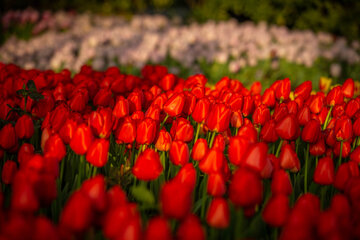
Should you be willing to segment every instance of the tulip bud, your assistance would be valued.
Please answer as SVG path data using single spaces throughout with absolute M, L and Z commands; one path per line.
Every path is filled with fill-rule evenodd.
M 155 217 L 151 219 L 150 219 L 147 226 L 145 233 L 144 239 L 147 240 L 159 239 L 164 240 L 172 240 L 171 229 L 168 222 L 165 218 L 161 217 Z
M 167 100 L 167 101 L 164 105 L 164 110 L 169 116 L 174 117 L 180 115 L 184 107 L 185 101 L 184 95 L 182 94 L 174 94 L 171 98 Z
M 161 129 L 163 130 L 160 130 L 158 138 L 156 141 L 155 146 L 156 149 L 160 151 L 169 151 L 172 143 L 172 139 L 169 133 L 165 129 Z
M 230 222 L 230 212 L 228 204 L 226 200 L 222 198 L 214 198 L 211 202 L 207 213 L 206 220 L 207 222 L 211 227 L 223 229 L 228 227 Z
M 298 172 L 300 169 L 300 162 L 295 152 L 291 147 L 289 144 L 284 144 L 281 149 L 281 152 L 279 157 L 280 161 L 280 165 L 283 169 L 287 169 L 291 171 L 292 172 Z
M 29 115 L 25 114 L 18 119 L 15 125 L 15 131 L 18 138 L 23 139 L 27 139 L 31 138 L 34 133 L 34 125 L 32 119 Z
M 170 160 L 173 164 L 182 166 L 186 164 L 189 160 L 189 150 L 188 146 L 185 142 L 181 141 L 173 141 L 173 142 L 170 148 L 169 154 Z
M 289 199 L 287 195 L 281 194 L 276 194 L 278 195 L 273 195 L 266 204 L 266 205 L 263 212 L 262 211 L 262 216 L 265 222 L 270 225 L 274 227 L 279 227 L 283 226 L 286 222 L 290 212 Z
M 137 127 L 136 138 L 137 143 L 142 144 L 150 144 L 154 141 L 156 134 L 156 123 L 153 119 L 149 118 L 145 118 L 145 119 L 141 121 Z
M 132 173 L 140 180 L 146 180 L 144 181 L 154 180 L 158 178 L 163 170 L 163 166 L 161 164 L 159 154 L 152 149 L 148 148 L 138 156 L 135 163 L 133 168 L 132 169 Z
M 314 174 L 314 182 L 318 184 L 325 185 L 329 185 L 333 183 L 334 179 L 334 166 L 333 161 L 332 159 L 328 157 L 324 157 L 324 158 L 319 159 L 318 165 L 316 166 Z
M 96 167 L 104 167 L 107 162 L 108 158 L 109 144 L 110 146 L 109 140 L 105 139 L 95 139 L 90 146 L 87 151 L 86 157 L 87 161 Z
M 289 174 L 284 170 L 282 169 L 278 169 L 280 170 L 277 170 L 273 173 L 271 185 L 271 190 L 273 195 L 282 194 L 290 195 L 292 192 L 292 185 Z
M 230 109 L 224 104 L 220 103 L 221 104 L 216 104 L 212 106 L 211 110 L 208 117 L 206 121 L 207 126 L 210 130 L 218 132 L 222 132 L 229 128 L 231 113 Z
M 78 126 L 70 142 L 70 146 L 75 153 L 79 155 L 82 155 L 86 153 L 90 146 L 93 140 L 93 136 L 89 127 L 84 124 L 82 124 Z
M 13 127 L 11 123 L 7 123 L 0 131 L 0 147 L 1 147 L 6 150 L 8 150 L 16 146 L 17 142 L 17 138 L 14 127 Z
M 176 235 L 178 240 L 205 240 L 205 232 L 200 222 L 199 218 L 195 215 L 190 214 L 182 221 L 177 230 L 177 234 Z
M 260 178 L 257 174 L 250 170 L 243 168 L 239 168 L 234 174 L 231 182 L 229 188 L 229 197 L 232 202 L 235 206 L 247 207 L 256 205 L 262 202 L 263 191 L 263 187 L 262 182 Z
M 16 162 L 10 160 L 6 160 L 8 161 L 5 161 L 4 165 L 3 165 L 1 178 L 3 183 L 6 184 L 11 184 L 17 171 L 17 167 Z
M 191 158 L 195 160 L 195 161 L 199 161 L 202 160 L 207 153 L 209 149 L 208 148 L 207 141 L 205 139 L 199 138 L 195 143 L 192 150 L 191 154 Z

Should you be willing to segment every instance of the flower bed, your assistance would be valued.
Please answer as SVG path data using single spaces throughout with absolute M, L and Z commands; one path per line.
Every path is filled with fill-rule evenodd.
M 247 89 L 237 80 L 224 77 L 213 87 L 208 86 L 206 76 L 198 74 L 183 79 L 169 73 L 166 67 L 146 65 L 139 76 L 123 74 L 114 66 L 101 73 L 85 65 L 73 78 L 67 69 L 56 74 L 52 71 L 24 70 L 12 64 L 0 64 L 1 103 L 0 108 L 1 128 L 0 132 L 1 180 L 2 192 L 0 199 L 0 236 L 9 239 L 23 239 L 30 236 L 34 239 L 218 239 L 269 238 L 278 239 L 355 239 L 360 237 L 360 178 L 359 174 L 360 152 L 360 97 L 354 97 L 354 81 L 348 78 L 343 85 L 333 87 L 328 93 L 312 91 L 312 83 L 308 80 L 291 91 L 291 80 L 285 79 L 276 81 L 262 93 L 261 84 L 257 82 Z

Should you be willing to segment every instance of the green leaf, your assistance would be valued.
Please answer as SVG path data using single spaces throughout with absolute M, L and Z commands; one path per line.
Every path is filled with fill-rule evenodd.
M 27 86 L 29 90 L 34 91 L 36 92 L 37 90 L 36 86 L 33 80 L 29 80 L 27 83 Z
M 155 199 L 152 192 L 149 191 L 145 186 L 141 185 L 137 186 L 135 186 L 131 188 L 131 192 L 134 197 L 138 202 L 147 204 L 152 205 L 155 203 Z
M 19 89 L 21 90 L 17 90 L 16 93 L 19 95 L 23 96 L 23 97 L 27 95 L 27 90 L 23 89 Z
M 37 92 L 29 92 L 29 97 L 34 100 L 37 101 L 44 98 L 45 97 L 41 94 Z

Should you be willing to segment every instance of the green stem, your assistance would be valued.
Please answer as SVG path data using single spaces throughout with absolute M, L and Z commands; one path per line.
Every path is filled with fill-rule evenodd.
M 276 152 L 275 156 L 278 157 L 282 146 L 283 140 L 281 139 Z
M 327 190 L 327 186 L 322 186 L 321 189 L 321 209 L 325 210 L 323 209 L 325 209 L 326 196 Z
M 195 136 L 194 142 L 195 144 L 197 140 L 199 135 L 200 127 L 200 123 L 197 123 L 196 135 Z
M 323 127 L 323 130 L 325 130 L 328 124 L 329 119 L 333 108 L 333 106 L 331 106 L 326 117 Z
M 205 210 L 207 197 L 207 183 L 208 177 L 205 173 L 203 180 L 202 185 L 203 183 L 202 188 L 202 200 L 201 213 L 200 217 L 203 218 L 204 218 L 205 214 Z
M 212 132 L 211 138 L 210 139 L 209 148 L 211 148 L 213 144 L 215 138 L 216 132 Z
M 278 229 L 276 226 L 273 230 L 273 240 L 277 240 L 278 238 Z
M 308 166 L 309 150 L 309 145 L 307 142 L 307 147 L 305 161 L 305 167 L 304 171 L 305 169 L 304 178 L 304 192 L 306 193 L 308 192 L 307 187 L 308 183 L 307 185 L 308 171 Z
M 233 136 L 237 136 L 239 128 L 235 128 L 235 135 Z
M 168 114 L 167 114 L 160 126 L 160 130 L 161 130 L 167 120 L 169 116 Z
M 342 157 L 343 145 L 343 141 L 341 141 L 340 146 L 340 151 L 338 161 L 338 166 L 336 167 L 340 167 L 340 166 L 342 162 Z

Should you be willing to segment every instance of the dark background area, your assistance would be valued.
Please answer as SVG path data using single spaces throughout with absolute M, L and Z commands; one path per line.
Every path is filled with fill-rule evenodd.
M 255 22 L 264 21 L 273 24 L 286 26 L 292 29 L 307 29 L 315 31 L 323 31 L 332 33 L 335 35 L 341 35 L 351 40 L 360 38 L 360 1 L 352 0 L 316 0 L 312 1 L 302 0 L 215 0 L 187 0 L 183 1 L 177 0 L 82 0 L 60 0 L 56 1 L 38 0 L 2 0 L 0 8 L 1 14 L 9 10 L 22 9 L 29 7 L 42 11 L 45 10 L 50 10 L 54 11 L 61 10 L 81 12 L 88 11 L 99 14 L 106 15 L 114 14 L 128 16 L 141 13 L 162 13 L 168 15 L 180 15 L 187 21 L 196 21 L 203 22 L 210 19 L 217 20 L 225 20 L 231 18 L 236 18 L 239 22 L 250 20 Z

